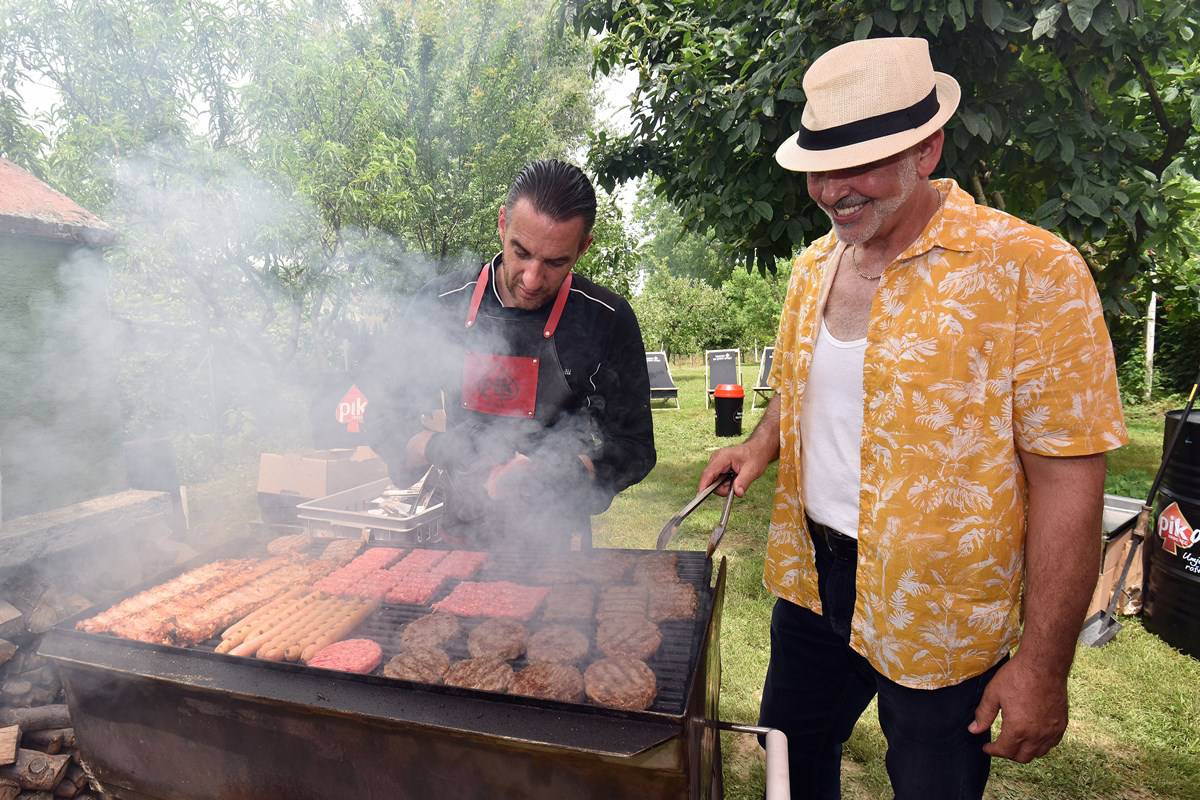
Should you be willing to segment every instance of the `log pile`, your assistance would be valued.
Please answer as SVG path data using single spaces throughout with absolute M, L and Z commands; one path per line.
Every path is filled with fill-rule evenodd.
M 99 800 L 99 787 L 89 785 L 85 755 L 80 753 L 55 664 L 37 653 L 42 636 L 54 626 L 96 605 L 113 600 L 133 586 L 195 555 L 194 549 L 166 539 L 151 543 L 139 539 L 135 542 L 105 543 L 103 548 L 58 552 L 17 568 L 0 569 L 0 800 L 56 800 L 60 798 Z

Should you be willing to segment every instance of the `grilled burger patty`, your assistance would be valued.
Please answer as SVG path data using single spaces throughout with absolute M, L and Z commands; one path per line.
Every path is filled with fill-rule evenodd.
M 450 664 L 449 656 L 441 648 L 423 647 L 414 647 L 403 651 L 387 662 L 383 669 L 384 676 L 411 681 L 434 684 L 440 683 Z
M 440 647 L 459 634 L 461 626 L 457 617 L 451 614 L 435 612 L 419 618 L 407 624 L 401 633 L 400 642 L 401 649 L 407 649 L 411 647 Z
M 513 680 L 511 692 L 515 694 L 569 702 L 581 702 L 585 696 L 583 675 L 575 667 L 564 664 L 545 662 L 531 664 L 516 674 Z
M 656 679 L 654 674 L 645 663 L 639 660 L 625 657 L 610 657 L 594 662 L 586 671 L 584 677 L 587 698 L 600 705 L 631 710 L 644 710 L 652 704 L 657 692 Z
M 473 658 L 492 656 L 507 660 L 517 658 L 525 652 L 528 634 L 524 625 L 514 620 L 499 618 L 494 618 L 483 621 L 471 631 L 468 638 L 468 650 Z
M 587 637 L 571 626 L 558 624 L 543 627 L 531 635 L 528 642 L 527 657 L 528 662 L 552 662 L 564 664 L 577 664 L 585 659 L 590 649 L 590 643 Z
M 661 583 L 648 587 L 649 594 L 648 615 L 653 622 L 668 620 L 686 620 L 694 617 L 697 609 L 697 596 L 694 587 L 685 583 Z
M 623 585 L 609 587 L 602 592 L 598 605 L 596 615 L 597 619 L 602 621 L 608 618 L 616 616 L 638 615 L 645 616 L 647 610 L 648 592 L 644 586 L 638 585 Z
M 596 635 L 597 646 L 606 656 L 625 656 L 637 659 L 647 659 L 656 653 L 663 639 L 657 625 L 643 616 L 628 615 L 611 617 L 601 622 Z
M 634 582 L 641 584 L 653 584 L 678 581 L 677 567 L 678 559 L 676 553 L 662 552 L 658 552 L 640 557 L 634 569 Z
M 588 620 L 592 617 L 595 605 L 595 590 L 590 584 L 564 584 L 553 586 L 547 597 L 543 617 L 547 621 Z
M 450 666 L 444 677 L 444 683 L 447 685 L 493 692 L 506 692 L 512 686 L 513 672 L 509 664 L 500 658 L 485 657 L 459 661 Z

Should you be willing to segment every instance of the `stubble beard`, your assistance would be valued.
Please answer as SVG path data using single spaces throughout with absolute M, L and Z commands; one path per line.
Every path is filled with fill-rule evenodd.
M 869 201 L 869 216 L 854 225 L 852 229 L 847 229 L 840 225 L 831 211 L 822 206 L 822 209 L 830 219 L 833 230 L 839 241 L 847 245 L 855 245 L 864 243 L 872 239 L 879 231 L 885 221 L 908 201 L 920 183 L 917 170 L 917 156 L 914 154 L 898 163 L 901 191 L 895 197 L 872 200 L 861 195 L 853 195 L 843 199 L 836 205 L 847 206 Z

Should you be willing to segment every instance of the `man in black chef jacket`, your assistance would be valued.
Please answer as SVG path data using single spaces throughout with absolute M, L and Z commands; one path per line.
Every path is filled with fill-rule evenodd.
M 375 371 L 385 383 L 373 392 L 367 419 L 374 449 L 386 460 L 396 485 L 410 485 L 433 463 L 448 475 L 444 535 L 467 546 L 528 546 L 566 549 L 574 542 L 590 545 L 590 517 L 605 510 L 615 494 L 645 477 L 656 462 L 645 355 L 637 320 L 626 300 L 571 270 L 591 244 L 597 201 L 592 183 L 578 168 L 554 159 L 527 164 L 514 180 L 497 218 L 502 251 L 482 265 L 438 278 L 422 289 L 376 356 Z M 436 433 L 427 422 L 438 408 L 445 410 L 445 431 Z

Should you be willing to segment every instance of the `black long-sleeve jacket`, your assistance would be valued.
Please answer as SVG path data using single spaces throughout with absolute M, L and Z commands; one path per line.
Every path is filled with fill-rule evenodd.
M 590 456 L 595 466 L 595 480 L 584 487 L 546 485 L 546 493 L 590 515 L 604 511 L 617 493 L 646 477 L 656 460 L 644 348 L 637 320 L 626 300 L 576 273 L 554 340 L 564 377 L 573 393 L 564 413 L 549 427 L 530 431 L 527 424 L 516 425 L 508 418 L 493 418 L 477 432 L 476 448 L 500 463 L 516 451 L 536 459 L 553 457 L 565 464 L 578 455 Z M 371 445 L 388 464 L 398 485 L 420 476 L 403 471 L 406 442 L 421 429 L 420 415 L 446 404 L 451 419 L 459 401 L 466 315 L 480 270 L 473 267 L 435 280 L 417 293 L 402 316 L 373 353 L 366 426 Z M 491 262 L 492 276 L 481 303 L 481 313 L 547 320 L 552 303 L 533 311 L 503 307 L 495 287 L 499 255 Z

